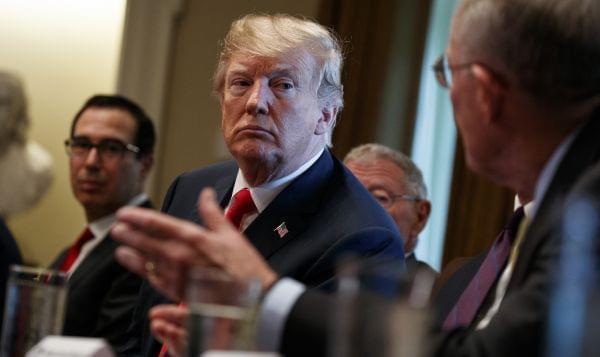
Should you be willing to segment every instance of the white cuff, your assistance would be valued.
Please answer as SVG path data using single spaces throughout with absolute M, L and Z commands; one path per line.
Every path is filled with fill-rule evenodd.
M 279 349 L 286 321 L 289 314 L 296 301 L 306 289 L 304 285 L 290 278 L 283 278 L 276 283 L 265 296 L 258 312 L 257 341 L 259 350 L 264 351 L 278 351 Z

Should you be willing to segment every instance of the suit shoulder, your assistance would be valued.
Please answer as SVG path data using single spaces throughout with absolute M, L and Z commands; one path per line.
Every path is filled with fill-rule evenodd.
M 202 179 L 218 179 L 224 176 L 233 174 L 237 172 L 238 167 L 235 161 L 230 160 L 217 163 L 190 171 L 184 173 L 179 176 L 178 179 L 184 181 Z

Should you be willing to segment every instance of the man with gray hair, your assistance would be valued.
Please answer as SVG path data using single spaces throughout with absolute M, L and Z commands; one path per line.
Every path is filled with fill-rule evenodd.
M 433 274 L 437 274 L 427 263 L 417 260 L 414 251 L 418 242 L 418 236 L 427 223 L 431 209 L 431 204 L 427 197 L 427 190 L 421 171 L 411 159 L 402 153 L 380 144 L 370 143 L 353 148 L 344 159 L 344 163 L 373 196 L 386 210 L 394 220 L 404 242 L 405 263 L 408 271 L 413 273 L 418 268 L 426 270 Z
M 362 258 L 387 258 L 402 268 L 404 255 L 398 232 L 391 219 L 364 188 L 327 149 L 336 118 L 343 105 L 341 77 L 342 56 L 338 41 L 330 31 L 311 21 L 285 15 L 249 15 L 233 22 L 225 40 L 214 79 L 214 88 L 221 105 L 222 135 L 234 160 L 180 175 L 172 184 L 164 200 L 163 209 L 170 216 L 142 209 L 124 209 L 118 215 L 119 222 L 112 232 L 117 239 L 132 247 L 122 247 L 117 253 L 120 262 L 133 271 L 148 278 L 149 283 L 173 301 L 182 301 L 187 269 L 198 264 L 218 267 L 237 279 L 259 278 L 265 291 L 281 276 L 297 279 L 280 281 L 278 288 L 280 295 L 297 294 L 306 286 L 331 289 L 337 258 L 349 253 Z M 147 315 L 150 307 L 165 301 L 147 286 L 143 288 L 132 335 L 142 333 L 141 341 L 132 340 L 121 354 L 155 355 L 158 345 L 152 343 Z M 167 321 L 178 311 L 176 306 L 161 305 L 152 309 L 152 332 L 166 343 L 171 335 L 160 321 L 163 316 Z M 213 200 L 221 206 L 210 217 L 197 209 L 199 195 L 203 191 L 202 201 Z M 214 233 L 206 218 L 219 221 L 225 231 Z M 183 351 L 169 342 L 171 355 L 177 355 Z M 272 334 L 266 334 L 265 339 L 276 341 Z M 270 300 L 277 301 L 278 294 L 273 294 Z M 247 238 L 238 239 L 242 231 Z
M 600 3 L 596 0 L 461 0 L 454 16 L 447 51 L 435 64 L 434 71 L 441 86 L 449 90 L 457 126 L 463 142 L 467 164 L 474 171 L 518 193 L 521 202 L 533 202 L 507 251 L 508 259 L 504 265 L 493 264 L 499 250 L 492 246 L 481 268 L 467 285 L 456 306 L 467 309 L 453 309 L 447 317 L 443 327 L 427 340 L 428 352 L 435 356 L 539 356 L 545 353 L 551 297 L 563 236 L 560 217 L 564 216 L 566 198 L 586 173 L 600 166 L 600 47 Z M 325 346 L 307 345 L 305 340 L 325 342 L 324 314 L 331 309 L 331 300 L 314 292 L 308 291 L 297 299 L 286 319 L 282 350 L 286 356 L 318 355 Z M 495 285 L 482 296 L 478 296 L 478 283 L 487 276 L 495 279 Z M 585 329 L 583 325 L 571 326 L 565 321 L 560 327 L 571 332 Z M 470 310 L 470 302 L 481 297 L 483 303 L 475 310 Z M 318 315 L 315 310 L 320 312 L 320 319 L 306 320 L 307 314 Z M 575 349 L 568 352 L 579 356 L 582 351 Z M 558 306 L 559 309 L 572 309 L 576 306 Z M 598 260 L 598 250 L 593 253 Z M 571 348 L 581 347 L 574 343 Z

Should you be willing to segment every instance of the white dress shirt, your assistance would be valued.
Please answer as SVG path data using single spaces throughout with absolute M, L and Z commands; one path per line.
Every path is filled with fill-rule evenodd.
M 257 212 L 243 216 L 239 230 L 244 231 L 256 218 L 275 198 L 283 190 L 295 179 L 307 170 L 316 162 L 323 152 L 323 149 L 320 152 L 296 170 L 288 175 L 273 181 L 267 182 L 260 186 L 252 187 L 248 184 L 242 173 L 239 169 L 237 174 L 232 193 L 232 198 L 241 190 L 245 188 L 249 189 L 254 203 L 257 208 Z M 224 213 L 228 212 L 232 200 L 230 199 Z

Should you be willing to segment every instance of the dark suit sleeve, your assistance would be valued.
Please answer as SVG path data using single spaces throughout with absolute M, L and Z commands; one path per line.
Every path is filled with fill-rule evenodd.
M 459 329 L 447 333 L 439 332 L 433 332 L 432 355 L 439 356 L 534 356 L 542 354 L 545 343 L 545 335 L 547 328 L 547 318 L 551 287 L 551 278 L 555 265 L 558 260 L 559 246 L 555 238 L 551 244 L 545 244 L 539 251 L 531 267 L 531 274 L 523 284 L 507 292 L 498 311 L 487 327 L 481 330 Z
M 315 286 L 324 291 L 331 291 L 335 289 L 337 275 L 334 269 L 340 261 L 349 258 L 358 260 L 365 269 L 371 269 L 374 274 L 377 269 L 381 274 L 383 270 L 397 277 L 404 272 L 404 256 L 402 244 L 395 231 L 388 230 L 384 227 L 369 227 L 356 232 L 339 240 L 326 251 L 306 274 L 309 278 L 305 281 L 305 285 Z M 384 290 L 388 286 L 382 286 Z
M 506 295 L 500 309 L 487 328 L 477 331 L 466 329 L 458 329 L 447 333 L 434 330 L 428 338 L 426 344 L 430 349 L 429 354 L 433 356 L 526 356 L 541 355 L 544 344 L 544 334 L 546 330 L 546 318 L 548 305 L 549 277 L 553 269 L 553 262 L 557 262 L 558 244 L 554 242 L 541 248 L 532 268 L 532 274 L 523 285 L 516 287 Z M 300 356 L 305 355 L 318 356 L 326 354 L 328 329 L 333 324 L 334 314 L 336 304 L 334 298 L 328 294 L 313 290 L 307 290 L 296 302 L 287 319 L 282 340 L 282 353 L 287 356 Z
M 125 329 L 129 324 L 132 318 L 132 312 L 136 307 L 141 283 L 141 279 L 133 273 L 126 271 L 125 268 L 119 266 L 119 270 L 124 270 L 116 274 L 116 278 L 110 286 L 102 302 L 94 332 L 95 336 L 104 336 L 112 346 L 124 344 L 125 334 Z
M 168 301 L 160 295 L 144 280 L 141 285 L 136 291 L 132 317 L 130 320 L 126 333 L 118 343 L 114 345 L 115 353 L 119 356 L 151 356 L 156 355 L 155 350 L 161 346 L 158 343 L 152 336 L 150 332 L 150 326 L 148 317 L 148 313 L 151 307 L 159 303 L 165 303 Z M 170 186 L 165 196 L 161 210 L 162 212 L 166 212 L 171 203 L 179 181 L 178 176 Z

